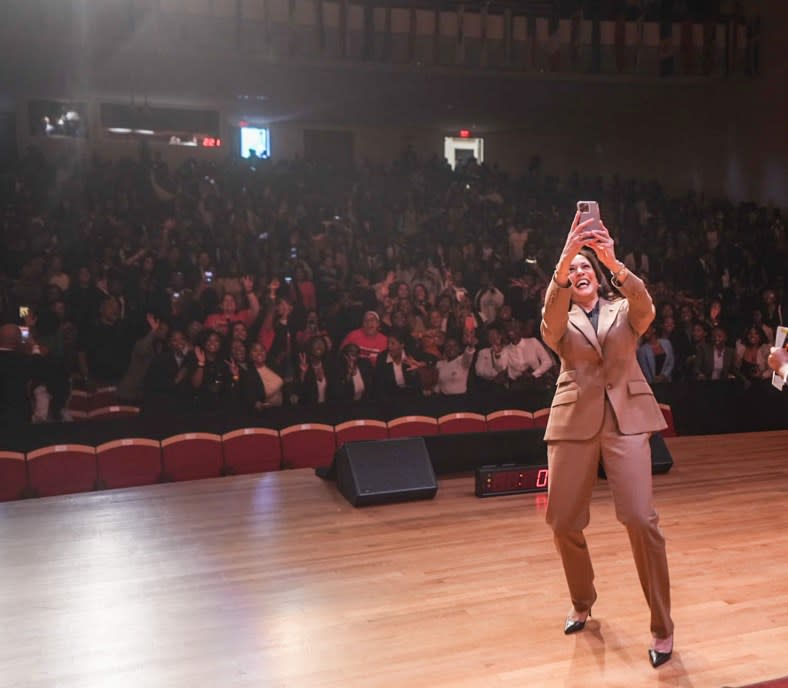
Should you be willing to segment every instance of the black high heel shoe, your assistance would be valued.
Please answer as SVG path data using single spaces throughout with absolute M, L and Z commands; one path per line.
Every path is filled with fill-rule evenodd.
M 671 650 L 667 652 L 660 651 L 650 647 L 648 651 L 649 660 L 653 668 L 656 668 L 664 664 L 670 660 L 672 656 L 672 642 L 671 645 Z
M 589 608 L 586 619 L 582 620 L 583 621 L 573 619 L 569 616 L 565 619 L 564 634 L 569 635 L 583 630 L 586 624 L 587 619 L 592 617 L 591 610 Z

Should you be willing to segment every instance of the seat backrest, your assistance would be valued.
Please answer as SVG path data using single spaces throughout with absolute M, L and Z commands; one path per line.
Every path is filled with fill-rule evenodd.
M 160 441 L 148 438 L 124 438 L 104 443 L 96 447 L 98 479 L 100 488 L 115 488 L 154 484 L 160 481 L 162 472 L 162 457 Z
M 662 433 L 663 437 L 673 437 L 677 436 L 672 409 L 670 405 L 663 403 L 659 403 L 659 407 L 668 426 Z
M 38 496 L 47 496 L 94 490 L 97 478 L 97 467 L 95 449 L 90 446 L 75 444 L 64 444 L 43 447 L 27 453 L 28 473 L 31 487 Z
M 517 409 L 505 409 L 490 413 L 486 417 L 488 430 L 493 431 L 499 431 L 529 429 L 534 426 L 533 412 Z
M 347 442 L 354 441 L 376 440 L 389 438 L 387 425 L 384 421 L 371 419 L 357 419 L 344 422 L 335 426 L 336 441 L 338 448 Z
M 281 468 L 282 453 L 280 436 L 278 431 L 270 428 L 254 427 L 248 427 L 231 431 L 222 435 L 222 444 L 225 463 L 230 472 L 235 474 L 264 472 L 277 470 Z
M 132 417 L 138 415 L 140 411 L 139 407 L 128 405 L 111 405 L 93 409 L 93 410 L 88 413 L 88 418 L 93 419 L 111 417 Z
M 302 423 L 285 428 L 280 431 L 280 435 L 282 443 L 282 459 L 284 467 L 299 468 L 307 467 L 316 468 L 330 465 L 336 448 L 336 439 L 333 426 L 319 423 Z
M 23 497 L 27 487 L 27 469 L 24 454 L 20 452 L 4 451 L 0 451 L 0 501 L 7 501 L 17 499 Z
M 468 412 L 456 412 L 442 416 L 438 418 L 438 428 L 441 433 L 483 432 L 487 430 L 486 418 L 483 414 Z
M 433 435 L 438 433 L 438 421 L 433 417 L 417 415 L 399 417 L 391 420 L 387 424 L 390 438 L 395 438 L 413 436 Z
M 223 453 L 220 435 L 211 433 L 188 432 L 166 438 L 161 443 L 164 475 L 165 479 L 184 480 L 217 477 L 221 474 L 223 463 Z
M 550 412 L 550 408 L 545 408 L 539 409 L 533 413 L 534 427 L 541 428 L 546 428 L 549 417 Z

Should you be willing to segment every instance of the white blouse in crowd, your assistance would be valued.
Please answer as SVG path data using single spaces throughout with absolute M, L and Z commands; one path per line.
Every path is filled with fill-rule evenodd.
M 507 369 L 509 353 L 504 347 L 499 354 L 492 351 L 492 347 L 481 349 L 476 362 L 475 370 L 477 375 L 483 379 L 490 381 L 494 379 L 503 371 Z
M 724 365 L 724 350 L 718 350 L 716 346 L 713 349 L 713 367 L 711 379 L 713 380 L 717 380 L 721 379 Z
M 275 406 L 281 406 L 283 402 L 283 396 L 282 391 L 284 383 L 282 377 L 266 366 L 256 369 L 264 387 L 266 395 L 265 403 Z
M 471 348 L 467 348 L 464 352 L 450 361 L 446 360 L 437 361 L 436 367 L 438 374 L 438 381 L 435 387 L 435 392 L 447 395 L 464 394 L 467 390 L 468 373 L 476 349 Z
M 530 370 L 537 379 L 550 370 L 554 364 L 552 359 L 543 344 L 533 336 L 529 338 L 521 338 L 517 344 L 509 344 L 506 348 L 508 353 L 507 370 L 509 378 L 515 380 L 522 376 L 524 372 Z
M 327 396 L 327 380 L 324 376 L 322 379 L 316 379 L 317 391 L 317 399 L 318 403 L 325 403 Z
M 771 377 L 771 370 L 768 364 L 768 359 L 770 352 L 770 345 L 764 344 L 758 348 L 756 356 L 756 364 L 760 373 L 763 378 L 767 379 Z M 744 355 L 746 348 L 744 344 L 739 340 L 736 344 L 735 350 L 736 354 L 736 366 L 741 368 L 741 364 L 744 359 Z
M 357 367 L 352 377 L 353 387 L 354 390 L 353 397 L 354 400 L 359 400 L 363 397 L 365 390 L 365 386 L 362 374 Z

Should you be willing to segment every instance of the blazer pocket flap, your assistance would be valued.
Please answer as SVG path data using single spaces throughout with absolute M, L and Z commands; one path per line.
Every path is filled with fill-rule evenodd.
M 628 382 L 628 391 L 630 395 L 652 394 L 652 390 L 649 384 L 644 380 L 632 380 Z
M 576 381 L 576 370 L 565 370 L 557 377 L 556 385 L 560 385 L 564 383 Z
M 552 406 L 556 406 L 568 404 L 577 402 L 578 396 L 578 390 L 576 389 L 568 389 L 559 391 L 555 394 L 552 402 Z

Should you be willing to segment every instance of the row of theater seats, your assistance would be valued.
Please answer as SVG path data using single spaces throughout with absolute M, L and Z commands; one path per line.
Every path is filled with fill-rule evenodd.
M 119 417 L 130 417 L 138 415 L 141 411 L 137 406 L 120 404 L 117 394 L 117 388 L 113 386 L 99 388 L 92 392 L 79 389 L 72 390 L 66 409 L 73 420 L 86 420 Z
M 249 427 L 233 430 L 222 435 L 204 432 L 187 432 L 159 440 L 147 438 L 129 438 L 113 440 L 94 447 L 81 444 L 62 444 L 47 446 L 27 452 L 0 451 L 0 502 L 28 496 L 46 496 L 102 489 L 145 485 L 160 482 L 191 480 L 230 474 L 255 473 L 290 468 L 320 467 L 329 465 L 337 448 L 347 442 L 451 433 L 489 432 L 529 429 L 546 425 L 549 408 L 532 412 L 516 409 L 506 409 L 485 415 L 466 412 L 451 413 L 436 419 L 428 416 L 405 416 L 387 421 L 368 419 L 351 420 L 333 426 L 319 423 L 296 424 L 279 430 L 261 427 Z M 669 407 L 662 407 L 672 429 L 664 434 L 673 434 Z

